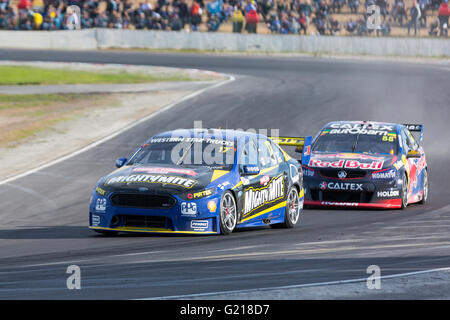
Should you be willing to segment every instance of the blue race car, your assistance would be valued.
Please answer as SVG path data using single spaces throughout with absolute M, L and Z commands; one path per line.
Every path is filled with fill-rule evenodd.
M 120 232 L 155 233 L 208 234 L 230 234 L 236 228 L 270 225 L 291 228 L 298 222 L 303 208 L 302 170 L 299 161 L 293 159 L 275 143 L 264 135 L 232 130 L 208 129 L 192 129 L 165 132 L 152 137 L 133 154 L 130 159 L 121 158 L 116 161 L 117 170 L 99 180 L 93 190 L 90 204 L 89 225 L 92 230 L 105 234 L 116 234 Z

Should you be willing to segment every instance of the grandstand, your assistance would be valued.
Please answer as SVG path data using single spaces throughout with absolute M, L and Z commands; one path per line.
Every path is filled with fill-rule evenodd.
M 366 10 L 366 0 L 360 0 L 357 9 L 351 10 L 350 5 L 353 0 L 324 0 L 327 4 L 326 14 L 322 24 L 315 22 L 318 15 L 315 5 L 315 0 L 310 0 L 313 10 L 306 27 L 306 34 L 310 35 L 317 34 L 350 36 L 348 35 L 383 36 L 408 36 L 408 23 L 410 20 L 409 10 L 413 5 L 413 0 L 404 0 L 406 17 L 399 19 L 401 15 L 395 12 L 401 12 L 395 4 L 398 0 L 386 0 L 387 4 L 387 13 L 383 28 L 389 32 L 383 33 L 381 29 L 377 32 L 373 31 L 362 30 L 357 27 L 365 25 L 364 18 L 364 14 Z M 273 0 L 274 4 L 272 9 L 268 11 L 265 22 L 260 5 L 266 0 L 257 0 L 259 21 L 257 25 L 257 33 L 262 34 L 273 33 L 267 20 L 272 16 L 277 15 L 282 17 L 283 8 L 287 8 L 284 15 L 288 18 L 292 3 L 298 3 L 307 1 L 309 0 Z M 437 10 L 441 0 L 428 0 L 429 3 L 425 11 L 426 17 L 426 23 L 420 24 L 417 31 L 417 37 L 428 37 L 431 25 L 437 20 Z M 233 26 L 230 15 L 232 11 L 230 3 L 238 2 L 225 0 L 222 10 L 229 13 L 223 20 L 217 30 L 217 32 L 233 32 Z M 140 0 L 115 0 L 122 11 L 125 3 L 129 6 L 128 11 L 138 9 L 142 3 L 149 3 L 153 9 L 158 8 L 158 0 L 138 1 Z M 208 31 L 208 16 L 207 3 L 211 1 L 204 0 L 205 5 L 202 11 L 202 22 L 199 26 L 198 31 Z M 107 8 L 107 2 L 112 0 L 99 1 L 98 10 L 103 13 Z M 20 0 L 11 0 L 11 6 L 17 10 L 17 5 Z M 187 31 L 192 31 L 191 25 L 187 24 L 183 27 Z M 171 4 L 166 7 L 168 11 L 172 9 L 173 0 L 169 0 Z M 132 29 L 137 27 L 130 23 L 127 28 Z M 186 0 L 186 3 L 190 6 L 194 0 Z M 299 15 L 296 11 L 294 15 L 298 22 Z M 354 29 L 351 33 L 352 27 L 350 21 L 354 21 Z M 411 30 L 411 36 L 414 36 L 414 27 Z M 377 5 L 379 0 L 373 0 Z M 242 1 L 244 7 L 247 1 Z M 165 29 L 170 30 L 170 25 Z M 245 27 L 241 32 L 246 32 Z M 302 30 L 301 34 L 305 34 Z

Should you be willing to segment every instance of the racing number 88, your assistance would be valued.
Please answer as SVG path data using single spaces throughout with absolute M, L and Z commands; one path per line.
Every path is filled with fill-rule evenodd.
M 387 141 L 392 142 L 394 142 L 394 137 L 392 136 L 383 136 L 382 139 L 382 141 L 387 142 Z

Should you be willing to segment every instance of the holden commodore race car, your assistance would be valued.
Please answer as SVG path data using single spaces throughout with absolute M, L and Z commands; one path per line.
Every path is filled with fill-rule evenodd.
M 425 203 L 428 196 L 428 183 L 427 164 L 424 149 L 419 145 L 423 136 L 423 126 L 414 124 L 399 124 L 364 121 L 342 121 L 327 123 L 313 140 L 309 162 L 302 165 L 305 191 L 305 205 L 387 208 L 404 208 L 411 203 Z M 417 141 L 411 132 L 421 133 Z
M 172 233 L 199 234 L 229 234 L 236 228 L 250 227 L 267 225 L 291 228 L 298 222 L 303 208 L 302 170 L 299 162 L 293 159 L 267 136 L 240 131 L 213 129 L 191 129 L 171 131 L 159 134 L 146 141 L 129 159 L 119 158 L 116 162 L 117 170 L 99 180 L 92 192 L 89 210 L 89 228 L 99 233 L 114 234 L 121 232 Z

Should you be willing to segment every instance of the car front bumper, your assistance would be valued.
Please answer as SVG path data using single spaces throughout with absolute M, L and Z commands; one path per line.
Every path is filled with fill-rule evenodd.
M 219 199 L 217 195 L 195 200 L 187 201 L 175 196 L 176 201 L 174 206 L 170 208 L 142 208 L 119 206 L 113 205 L 111 201 L 112 194 L 104 197 L 97 195 L 94 191 L 89 212 L 89 229 L 96 231 L 122 232 L 131 233 L 181 234 L 217 234 L 221 231 L 218 225 Z M 211 211 L 207 204 L 211 201 L 215 203 L 216 211 Z M 100 207 L 98 203 L 102 204 Z

